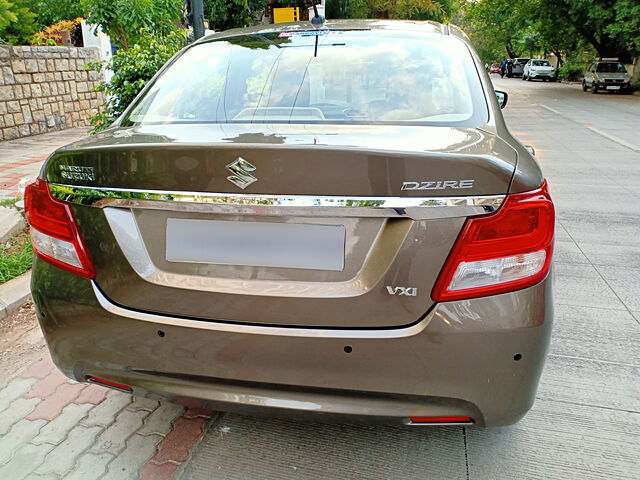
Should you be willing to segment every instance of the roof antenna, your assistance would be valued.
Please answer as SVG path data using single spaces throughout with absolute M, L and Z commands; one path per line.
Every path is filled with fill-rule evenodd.
M 323 26 L 325 21 L 325 17 L 324 16 L 319 14 L 317 7 L 317 2 L 319 2 L 319 0 L 312 0 L 312 4 L 314 12 L 314 16 L 311 20 L 311 24 L 317 28 Z

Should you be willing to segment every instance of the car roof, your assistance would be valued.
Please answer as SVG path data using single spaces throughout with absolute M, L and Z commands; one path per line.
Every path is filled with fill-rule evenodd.
M 331 30 L 383 30 L 419 32 L 429 34 L 452 35 L 469 42 L 468 37 L 460 28 L 452 24 L 444 24 L 433 21 L 421 21 L 374 19 L 341 19 L 326 21 L 323 28 Z M 277 33 L 295 31 L 310 31 L 318 29 L 308 21 L 297 22 L 265 25 L 243 28 L 237 28 L 214 33 L 199 39 L 196 43 L 204 43 L 208 41 L 227 37 L 250 34 Z

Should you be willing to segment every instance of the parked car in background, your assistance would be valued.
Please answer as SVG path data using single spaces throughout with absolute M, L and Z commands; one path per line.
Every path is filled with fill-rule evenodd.
M 491 74 L 500 74 L 501 70 L 501 68 L 500 63 L 492 63 L 489 72 Z
M 582 88 L 585 92 L 589 89 L 594 94 L 601 90 L 623 93 L 631 93 L 633 89 L 631 83 L 631 77 L 623 64 L 618 61 L 595 61 L 587 69 L 584 75 L 582 83 Z
M 528 58 L 517 58 L 513 59 L 513 67 L 512 74 L 511 76 L 515 77 L 519 77 L 523 75 L 524 71 L 524 67 L 530 59 Z
M 549 60 L 543 59 L 531 59 L 525 64 L 522 79 L 530 81 L 536 79 L 540 79 L 544 81 L 555 81 L 555 69 L 552 65 Z
M 550 338 L 553 315 L 552 261 L 555 211 L 540 167 L 530 152 L 509 133 L 501 112 L 508 94 L 494 90 L 466 35 L 456 27 L 428 22 L 328 20 L 323 29 L 299 23 L 231 30 L 200 39 L 177 54 L 144 89 L 110 129 L 56 151 L 44 164 L 39 177 L 26 191 L 26 210 L 36 253 L 31 288 L 36 312 L 55 364 L 70 378 L 158 399 L 195 398 L 199 404 L 220 410 L 265 411 L 270 415 L 351 416 L 398 425 L 503 425 L 517 422 L 533 405 Z

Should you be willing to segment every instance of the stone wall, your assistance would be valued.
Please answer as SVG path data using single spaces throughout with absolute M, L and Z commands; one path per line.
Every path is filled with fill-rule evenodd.
M 6 140 L 68 128 L 89 125 L 88 118 L 102 106 L 102 94 L 91 90 L 100 82 L 100 74 L 94 71 L 87 71 L 83 68 L 86 63 L 98 61 L 98 50 L 94 48 L 56 47 L 13 47 L 2 45 L 0 49 L 0 140 Z

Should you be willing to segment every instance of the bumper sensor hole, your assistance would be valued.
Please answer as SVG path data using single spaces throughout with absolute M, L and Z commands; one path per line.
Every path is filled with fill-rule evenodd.
M 157 332 L 158 336 L 162 338 L 163 337 L 165 337 L 165 332 L 161 330 L 158 330 Z
M 344 347 L 344 352 L 347 353 L 351 353 L 353 350 L 354 349 L 350 346 L 348 345 Z
M 522 359 L 522 354 L 518 353 L 516 354 L 515 354 L 513 358 L 514 358 L 515 361 L 518 361 Z

